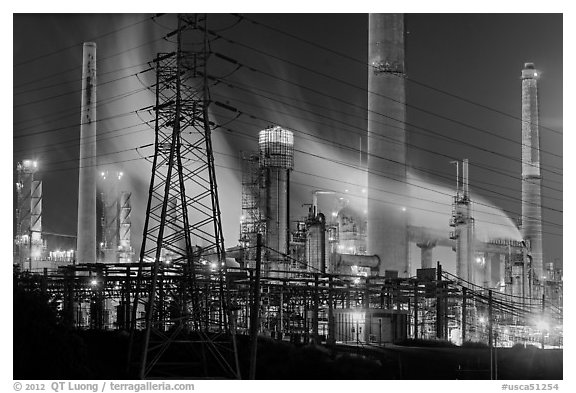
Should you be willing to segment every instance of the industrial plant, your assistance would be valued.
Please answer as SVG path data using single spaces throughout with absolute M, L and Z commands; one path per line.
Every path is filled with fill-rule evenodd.
M 545 258 L 543 246 L 538 84 L 543 83 L 536 64 L 527 61 L 519 71 L 518 97 L 522 107 L 521 152 L 522 215 L 518 221 L 506 218 L 509 231 L 494 230 L 478 222 L 478 215 L 489 215 L 497 209 L 476 195 L 467 156 L 451 162 L 454 188 L 448 190 L 452 210 L 435 212 L 433 222 L 411 203 L 420 198 L 418 180 L 407 165 L 406 32 L 403 14 L 370 14 L 368 26 L 367 120 L 365 161 L 360 164 L 366 186 L 357 194 L 319 187 L 294 206 L 292 174 L 301 168 L 294 152 L 300 134 L 278 122 L 252 131 L 257 137 L 250 150 L 237 151 L 240 185 L 237 198 L 241 208 L 236 239 L 224 239 L 222 217 L 212 135 L 219 127 L 212 118 L 211 107 L 238 113 L 238 109 L 209 95 L 215 79 L 207 61 L 212 54 L 206 38 L 217 33 L 207 28 L 205 15 L 180 15 L 172 33 L 174 49 L 148 60 L 155 73 L 153 114 L 154 154 L 150 154 L 145 215 L 133 216 L 133 192 L 126 180 L 132 173 L 97 164 L 97 48 L 94 42 L 83 43 L 82 74 L 77 235 L 61 237 L 68 248 L 50 249 L 45 239 L 59 234 L 43 231 L 43 181 L 37 179 L 43 165 L 32 157 L 17 163 L 14 250 L 15 286 L 39 289 L 55 302 L 63 322 L 77 330 L 124 331 L 131 336 L 126 367 L 136 378 L 177 378 L 181 376 L 228 378 L 257 378 L 258 341 L 263 339 L 303 345 L 376 350 L 407 342 L 440 342 L 463 347 L 471 343 L 484 344 L 490 353 L 489 377 L 495 377 L 495 349 L 531 345 L 544 349 L 563 349 L 563 271 Z M 249 338 L 249 364 L 243 364 L 238 349 L 244 337 Z M 142 222 L 141 244 L 135 244 L 133 221 Z M 192 348 L 185 357 L 177 348 L 184 343 Z M 294 219 L 302 205 L 308 214 Z M 235 60 L 215 53 L 222 60 L 233 64 Z

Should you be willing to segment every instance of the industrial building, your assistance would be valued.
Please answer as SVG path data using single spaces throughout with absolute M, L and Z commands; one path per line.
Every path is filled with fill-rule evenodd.
M 156 143 L 141 253 L 135 257 L 131 240 L 132 220 L 131 192 L 126 190 L 122 181 L 127 174 L 110 169 L 96 169 L 96 45 L 84 43 L 77 247 L 73 250 L 46 253 L 42 235 L 42 182 L 34 179 L 38 164 L 30 159 L 18 164 L 18 202 L 14 265 L 37 274 L 43 291 L 63 299 L 60 306 L 68 321 L 79 328 L 145 330 L 141 374 L 144 378 L 150 358 L 158 361 L 155 342 L 181 331 L 203 332 L 202 340 L 209 342 L 209 333 L 227 333 L 233 338 L 225 344 L 235 345 L 234 334 L 260 334 L 296 343 L 381 345 L 411 339 L 447 340 L 460 345 L 468 341 L 488 342 L 490 346 L 532 342 L 545 347 L 562 347 L 562 275 L 542 256 L 542 242 L 537 89 L 538 73 L 531 62 L 522 69 L 522 226 L 510 231 L 521 236 L 481 235 L 487 232 L 475 220 L 481 209 L 476 209 L 467 159 L 455 162 L 457 184 L 443 221 L 430 226 L 420 215 L 404 206 L 413 197 L 406 155 L 405 104 L 405 30 L 403 14 L 371 14 L 369 18 L 368 68 L 368 143 L 366 211 L 333 190 L 313 190 L 309 200 L 299 201 L 310 206 L 307 215 L 291 222 L 291 172 L 299 168 L 293 152 L 297 139 L 292 131 L 276 124 L 259 131 L 255 152 L 242 152 L 241 210 L 238 245 L 224 248 L 206 99 L 196 96 L 204 87 L 205 48 L 189 63 L 181 46 L 175 53 L 161 54 L 154 60 L 157 68 Z M 177 36 L 199 28 L 203 19 L 181 20 Z M 397 98 L 397 102 L 383 99 L 384 92 Z M 51 263 L 33 265 L 42 256 Z M 182 72 L 179 67 L 187 67 L 195 72 Z

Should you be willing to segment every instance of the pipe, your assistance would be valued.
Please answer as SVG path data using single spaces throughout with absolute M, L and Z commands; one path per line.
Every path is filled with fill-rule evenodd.
M 377 268 L 380 264 L 380 258 L 376 255 L 366 255 L 344 254 L 336 254 L 335 257 L 336 261 L 336 265 L 355 266 L 364 267 Z

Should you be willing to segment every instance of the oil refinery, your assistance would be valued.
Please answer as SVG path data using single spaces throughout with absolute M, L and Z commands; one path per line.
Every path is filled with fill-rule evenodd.
M 205 15 L 180 15 L 168 36 L 173 48 L 149 58 L 147 72 L 155 74 L 147 92 L 154 95 L 154 103 L 146 108 L 155 140 L 148 145 L 128 145 L 146 159 L 145 194 L 134 191 L 134 173 L 117 165 L 99 165 L 99 75 L 96 42 L 83 43 L 82 66 L 78 163 L 78 205 L 64 208 L 78 213 L 75 235 L 47 232 L 43 209 L 43 188 L 51 186 L 41 177 L 43 163 L 33 155 L 16 163 L 14 254 L 15 286 L 40 291 L 55 302 L 62 323 L 78 330 L 129 332 L 128 369 L 136 378 L 178 378 L 179 368 L 188 363 L 204 377 L 255 378 L 258 337 L 299 345 L 308 344 L 336 348 L 380 349 L 407 342 L 440 342 L 463 347 L 472 343 L 485 345 L 490 351 L 489 379 L 497 374 L 493 359 L 495 349 L 531 345 L 543 349 L 563 349 L 563 270 L 545 254 L 543 244 L 543 206 L 539 87 L 548 81 L 529 58 L 517 72 L 517 95 L 522 117 L 514 132 L 521 136 L 521 149 L 510 154 L 521 164 L 521 189 L 511 190 L 521 196 L 521 217 L 512 217 L 477 192 L 484 184 L 469 169 L 475 163 L 466 156 L 446 161 L 452 186 L 438 185 L 414 171 L 409 154 L 412 129 L 407 93 L 410 48 L 404 14 L 368 14 L 366 78 L 365 130 L 360 131 L 360 158 L 352 166 L 356 178 L 338 190 L 318 182 L 302 192 L 295 173 L 311 169 L 298 160 L 300 145 L 308 143 L 308 135 L 271 118 L 267 127 L 252 126 L 250 142 L 238 147 L 229 142 L 232 161 L 239 174 L 234 193 L 241 216 L 234 225 L 237 239 L 223 238 L 230 230 L 224 220 L 221 170 L 215 159 L 223 133 L 236 131 L 225 122 L 215 120 L 214 111 L 227 112 L 230 123 L 254 116 L 210 90 L 230 82 L 211 69 L 210 57 L 238 70 L 243 66 L 231 56 L 211 49 L 209 42 L 221 33 L 210 29 Z M 171 348 L 187 340 L 193 349 L 189 360 Z M 243 337 L 250 338 L 248 364 L 238 355 Z M 337 164 L 332 175 L 341 177 Z M 154 149 L 145 158 L 143 148 Z

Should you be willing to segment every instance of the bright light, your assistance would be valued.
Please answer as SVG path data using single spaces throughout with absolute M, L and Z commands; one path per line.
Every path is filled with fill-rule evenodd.
M 480 317 L 478 318 L 480 319 L 478 319 L 481 324 L 485 324 L 487 320 L 486 321 L 486 317 L 482 316 Z
M 105 176 L 105 172 L 101 172 L 101 176 L 104 177 Z
M 548 330 L 549 328 L 549 324 L 547 320 L 543 318 L 541 318 L 536 321 L 536 325 L 539 330 Z
M 211 269 L 216 269 L 217 267 L 217 263 L 214 262 L 210 264 Z
M 346 194 L 348 192 L 350 191 L 347 189 L 345 189 Z
M 351 315 L 352 318 L 351 318 L 353 322 L 358 322 L 359 324 L 364 323 L 365 319 L 365 313 L 361 312 L 353 312 Z
M 34 161 L 33 164 L 33 165 L 36 169 L 37 165 L 37 161 Z
M 406 211 L 406 207 L 402 207 L 401 211 L 402 210 L 404 213 Z
M 361 191 L 362 193 L 366 193 L 366 189 L 363 188 Z
M 241 215 L 240 220 L 243 221 L 247 218 L 243 215 Z
M 538 73 L 536 72 L 534 72 L 534 76 L 538 76 Z
M 337 217 L 338 213 L 336 212 L 332 212 L 332 216 L 335 217 Z
M 92 280 L 91 283 L 91 285 L 95 286 L 99 283 L 95 280 Z
M 476 260 L 477 263 L 481 263 L 482 262 L 482 258 L 481 257 L 477 257 Z

